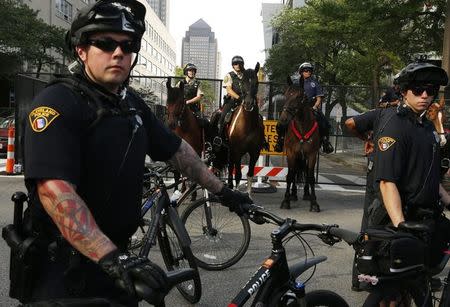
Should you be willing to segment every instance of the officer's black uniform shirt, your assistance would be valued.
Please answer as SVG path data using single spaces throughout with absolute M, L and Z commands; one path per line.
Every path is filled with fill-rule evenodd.
M 123 248 L 127 244 L 127 240 L 137 229 L 139 219 L 142 190 L 143 171 L 146 153 L 154 160 L 169 160 L 179 147 L 181 140 L 165 127 L 154 115 L 141 99 L 129 92 L 123 102 L 138 109 L 138 114 L 104 116 L 91 130 L 86 129 L 95 117 L 95 110 L 87 104 L 86 99 L 62 84 L 55 84 L 44 89 L 34 100 L 32 111 L 25 129 L 25 177 L 33 205 L 33 220 L 38 220 L 44 231 L 57 231 L 56 227 L 45 212 L 37 197 L 35 179 L 58 179 L 68 181 L 77 187 L 76 191 L 86 203 L 100 228 L 114 243 Z M 117 105 L 106 103 L 106 108 L 117 109 Z M 128 146 L 130 146 L 127 156 L 123 159 Z M 132 130 L 137 127 L 134 137 Z
M 376 119 L 380 116 L 381 110 L 382 109 L 374 109 L 366 112 L 362 114 L 352 117 L 355 123 L 355 129 L 356 129 L 358 133 L 363 134 L 374 130 Z
M 320 84 L 317 80 L 312 77 L 310 77 L 304 80 L 304 90 L 306 95 L 311 102 L 316 97 L 320 96 L 324 96 L 324 94 L 322 88 Z
M 377 136 L 375 140 L 376 151 L 375 158 L 375 178 L 378 182 L 382 180 L 395 183 L 399 191 L 403 205 L 409 208 L 434 206 L 437 202 L 439 197 L 439 150 L 438 140 L 433 124 L 423 116 L 420 123 L 417 115 L 407 107 L 401 106 L 397 108 L 390 108 L 382 111 Z

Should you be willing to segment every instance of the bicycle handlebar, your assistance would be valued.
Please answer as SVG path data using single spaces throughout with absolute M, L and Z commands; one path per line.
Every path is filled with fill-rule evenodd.
M 349 244 L 352 245 L 359 241 L 361 234 L 345 229 L 340 229 L 338 225 L 334 224 L 333 225 L 321 224 L 303 224 L 289 218 L 282 218 L 266 210 L 262 207 L 254 204 L 243 204 L 242 208 L 247 214 L 250 220 L 257 224 L 262 224 L 269 223 L 268 219 L 279 226 L 289 223 L 290 229 L 302 232 L 311 230 L 320 232 L 319 237 L 323 242 L 331 246 L 342 239 Z

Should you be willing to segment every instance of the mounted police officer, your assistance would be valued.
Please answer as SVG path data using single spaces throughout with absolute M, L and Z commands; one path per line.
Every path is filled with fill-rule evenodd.
M 244 60 L 241 56 L 237 55 L 233 57 L 231 62 L 233 70 L 226 75 L 223 82 L 223 85 L 226 89 L 227 94 L 224 98 L 224 101 L 221 115 L 218 124 L 219 140 L 221 136 L 225 136 L 224 125 L 225 127 L 225 121 L 228 121 L 231 116 L 231 110 L 235 108 L 241 104 L 244 95 L 243 90 L 242 80 L 244 76 Z M 215 143 L 218 141 L 216 139 Z
M 442 69 L 429 63 L 418 62 L 407 65 L 396 77 L 396 81 L 399 85 L 404 101 L 396 108 L 384 109 L 380 117 L 374 141 L 376 147 L 375 158 L 375 179 L 379 186 L 386 214 L 394 227 L 405 221 L 421 221 L 425 219 L 432 219 L 435 225 L 431 243 L 431 251 L 442 250 L 449 240 L 450 227 L 449 222 L 442 214 L 442 208 L 439 202 L 440 179 L 439 137 L 432 123 L 425 117 L 427 109 L 438 93 L 439 87 L 447 85 L 448 79 L 446 72 Z M 431 254 L 431 262 L 439 261 L 440 253 L 436 252 Z M 430 213 L 424 216 L 424 209 Z
M 25 183 L 29 193 L 29 213 L 31 224 L 24 232 L 35 237 L 32 272 L 23 287 L 14 292 L 21 302 L 32 302 L 51 299 L 101 297 L 128 306 L 137 306 L 141 296 L 135 289 L 137 282 L 153 290 L 153 297 L 144 299 L 151 303 L 158 303 L 168 290 L 165 272 L 148 259 L 130 256 L 126 250 L 130 236 L 135 232 L 139 224 L 144 162 L 147 154 L 154 160 L 169 161 L 175 168 L 220 197 L 232 210 L 240 212 L 240 203 L 251 201 L 245 195 L 229 190 L 210 172 L 189 145 L 166 128 L 136 94 L 127 87 L 131 69 L 135 65 L 145 27 L 145 7 L 136 0 L 101 0 L 80 9 L 66 36 L 68 47 L 75 53 L 77 65 L 71 67 L 72 77 L 55 80 L 35 98 L 25 128 Z M 16 278 L 15 273 L 23 275 L 24 269 L 11 273 L 11 280 Z M 11 287 L 20 287 L 12 282 Z
M 200 81 L 196 79 L 197 68 L 193 63 L 189 63 L 184 66 L 183 72 L 186 77 L 180 82 L 184 83 L 184 98 L 186 103 L 196 116 L 199 120 L 201 117 L 201 113 L 200 102 L 204 95 L 201 89 L 201 85 Z
M 304 90 L 306 95 L 310 101 L 314 102 L 313 109 L 314 114 L 319 126 L 319 133 L 321 138 L 322 148 L 324 153 L 330 153 L 335 150 L 329 141 L 329 134 L 330 124 L 324 115 L 321 110 L 322 97 L 324 96 L 320 83 L 314 78 L 312 76 L 314 69 L 313 64 L 305 62 L 298 67 L 298 73 L 304 78 Z M 276 152 L 283 152 L 284 138 L 287 128 L 287 124 L 283 124 L 278 122 L 276 127 L 278 136 L 277 142 L 274 148 Z

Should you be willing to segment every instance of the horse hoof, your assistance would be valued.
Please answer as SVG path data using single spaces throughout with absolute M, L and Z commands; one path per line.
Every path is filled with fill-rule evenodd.
M 280 209 L 291 209 L 289 201 L 283 201 L 281 204 Z
M 297 195 L 295 194 L 293 195 L 291 195 L 289 199 L 291 201 L 297 201 L 298 199 Z
M 312 204 L 310 207 L 310 212 L 319 212 L 321 211 L 319 205 L 317 204 Z

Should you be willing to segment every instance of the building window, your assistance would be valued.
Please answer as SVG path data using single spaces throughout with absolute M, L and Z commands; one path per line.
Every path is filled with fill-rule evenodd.
M 71 22 L 72 20 L 72 4 L 70 3 L 66 0 L 56 0 L 56 16 L 57 16 L 65 20 L 66 21 Z

